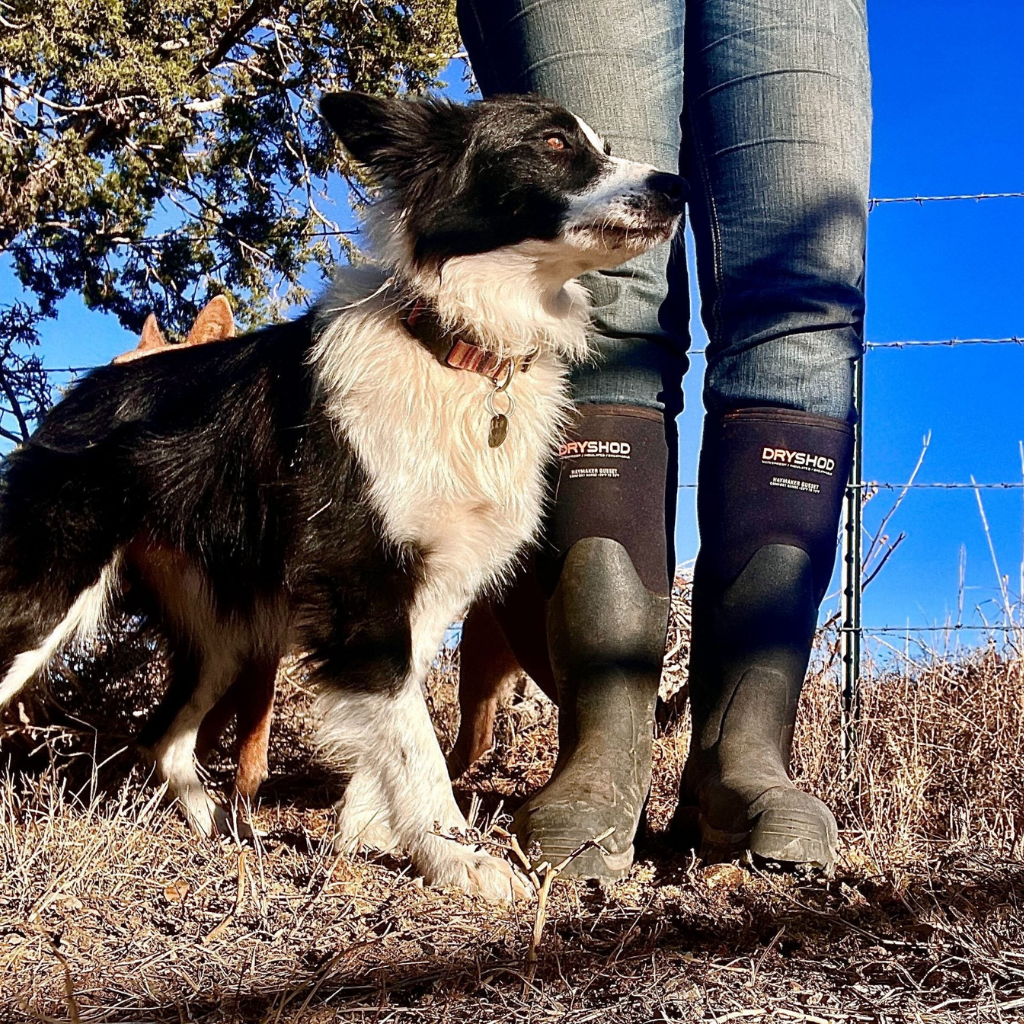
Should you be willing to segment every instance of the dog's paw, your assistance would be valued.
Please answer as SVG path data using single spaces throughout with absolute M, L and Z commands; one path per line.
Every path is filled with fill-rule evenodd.
M 228 838 L 233 838 L 246 843 L 253 842 L 255 838 L 255 832 L 242 815 L 238 806 L 234 805 L 228 809 L 214 802 L 213 807 L 214 830 L 213 834 Z
M 491 901 L 506 901 L 528 898 L 527 888 L 508 862 L 500 858 L 470 849 L 463 848 L 464 852 L 449 865 L 428 875 L 425 879 L 431 884 L 441 886 L 454 886 L 471 895 L 479 895 Z
M 339 811 L 334 842 L 334 850 L 336 854 L 350 854 L 364 848 L 368 848 L 382 852 L 392 852 L 398 849 L 399 845 L 385 816 L 379 812 L 375 815 L 371 814 L 355 814 L 343 808 Z
M 186 819 L 194 831 L 205 837 L 223 837 L 236 838 L 241 841 L 251 841 L 254 836 L 253 830 L 240 814 L 234 809 L 228 809 L 215 802 L 202 788 L 190 787 L 176 797 Z
M 521 879 L 509 863 L 502 859 L 490 855 L 480 854 L 466 870 L 471 886 L 468 891 L 478 893 L 488 899 L 505 901 L 528 898 L 528 891 Z
M 183 786 L 176 792 L 170 787 L 171 794 L 176 800 L 187 822 L 197 834 L 208 837 L 215 836 L 219 833 L 218 821 L 223 821 L 227 818 L 224 810 L 211 798 L 201 786 Z
M 339 829 L 334 840 L 334 853 L 339 854 L 350 854 L 362 849 L 370 849 L 385 853 L 393 852 L 398 849 L 398 844 L 389 826 L 383 822 L 364 822 L 354 826 L 347 824 Z

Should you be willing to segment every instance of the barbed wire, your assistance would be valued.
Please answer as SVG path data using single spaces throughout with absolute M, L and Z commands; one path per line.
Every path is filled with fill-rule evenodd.
M 191 231 L 185 226 L 171 229 L 156 236 L 142 236 L 138 238 L 119 236 L 108 236 L 109 243 L 116 247 L 155 247 L 176 240 L 181 237 L 196 241 L 212 241 L 229 232 L 213 230 Z M 993 199 L 1024 198 L 1024 192 L 1002 192 L 930 196 L 878 197 L 868 200 L 868 211 L 884 205 L 903 204 L 923 204 L 929 202 L 976 201 Z M 363 233 L 361 228 L 355 227 L 350 229 L 326 228 L 310 232 L 308 238 L 345 237 L 357 236 Z M 70 231 L 75 230 L 62 224 L 43 225 Z M 245 242 L 240 237 L 234 236 L 236 240 Z
M 973 483 L 967 482 L 939 482 L 927 483 L 909 482 L 905 483 L 882 481 L 864 481 L 858 484 L 846 484 L 848 490 L 871 490 L 871 489 L 900 491 L 912 489 L 985 490 L 1019 490 L 1024 489 L 1024 481 L 1014 482 Z M 696 489 L 696 482 L 679 483 L 676 489 Z
M 854 627 L 837 627 L 837 632 L 845 632 L 881 635 L 893 635 L 911 633 L 942 633 L 964 631 L 1015 633 L 1024 631 L 1024 626 L 1019 625 L 997 624 L 984 625 L 960 623 L 940 626 L 876 626 Z
M 1001 338 L 957 338 L 930 340 L 900 340 L 881 342 L 869 341 L 864 343 L 865 351 L 886 350 L 902 350 L 910 348 L 951 348 L 963 346 L 998 346 L 1002 345 L 1024 347 L 1024 336 L 1009 336 Z M 687 351 L 689 356 L 706 356 L 710 350 L 706 347 Z
M 1011 336 L 1003 338 L 957 338 L 934 340 L 903 340 L 884 342 L 866 342 L 864 348 L 869 351 L 891 349 L 904 349 L 917 347 L 926 348 L 948 348 L 972 345 L 994 346 L 1009 345 L 1024 347 L 1024 337 Z M 95 367 L 91 366 L 76 366 L 72 367 L 43 367 L 48 372 L 86 372 Z M 688 356 L 705 356 L 708 352 L 707 347 L 688 350 Z
M 966 201 L 977 201 L 993 199 L 1024 198 L 1024 192 L 995 192 L 991 193 L 960 194 L 929 196 L 883 197 L 869 199 L 868 204 L 869 211 L 883 205 L 935 202 Z
M 847 484 L 848 488 L 857 490 L 872 489 L 897 490 L 911 489 L 988 490 L 1011 490 L 1024 489 L 1024 481 L 1010 482 L 975 483 L 967 482 L 914 482 L 900 483 L 880 481 L 864 481 L 859 484 Z
M 180 240 L 206 242 L 217 240 L 223 234 L 229 235 L 233 241 L 247 244 L 247 239 L 227 230 L 223 232 L 194 232 L 183 229 L 172 229 L 160 235 L 132 238 L 124 236 L 102 235 L 92 236 L 103 239 L 114 248 L 155 248 Z M 311 241 L 321 238 L 348 237 L 357 236 L 363 233 L 359 227 L 350 229 L 323 229 L 309 232 L 305 239 Z M 71 229 L 61 228 L 69 233 L 84 234 Z M 29 245 L 28 248 L 46 248 L 41 245 Z M 43 225 L 60 229 L 61 225 Z
M 884 342 L 865 342 L 865 350 L 905 349 L 919 347 L 943 347 L 947 348 L 960 346 L 977 345 L 992 346 L 1007 345 L 1024 346 L 1024 338 L 1015 336 L 1000 338 L 957 338 L 938 340 L 904 340 Z
M 1024 198 L 1024 192 L 1002 192 L 930 196 L 878 197 L 867 200 L 869 212 L 880 206 L 899 204 L 922 204 L 931 202 L 976 201 L 995 199 Z M 111 236 L 108 240 L 113 247 L 158 247 L 182 237 L 195 241 L 214 241 L 224 233 L 231 234 L 231 232 L 205 231 L 190 231 L 185 228 L 173 228 L 157 236 L 144 236 L 137 238 Z M 338 237 L 352 237 L 362 235 L 362 230 L 358 227 L 349 229 L 322 229 L 309 233 L 309 239 Z M 234 236 L 236 241 L 245 242 L 240 237 Z M 64 225 L 48 225 L 63 228 Z
M 1024 348 L 1024 336 L 1011 336 L 1003 338 L 957 338 L 933 340 L 902 340 L 883 342 L 866 342 L 864 346 L 867 351 L 884 350 L 899 350 L 911 348 L 947 348 L 976 345 L 989 346 L 1011 345 Z M 96 364 L 92 366 L 81 366 L 43 367 L 47 373 L 82 373 L 95 368 Z M 709 350 L 706 348 L 692 349 L 688 352 L 689 356 L 706 356 Z

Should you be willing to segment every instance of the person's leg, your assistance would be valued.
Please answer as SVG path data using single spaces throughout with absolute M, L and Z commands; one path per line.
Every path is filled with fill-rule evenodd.
M 834 566 L 838 520 L 852 443 L 852 380 L 862 343 L 864 256 L 870 140 L 870 90 L 863 0 L 689 0 L 686 33 L 688 161 L 692 177 L 691 215 L 697 245 L 703 316 L 710 339 L 704 396 L 707 413 L 699 474 L 698 510 L 701 544 L 695 572 L 690 687 L 694 734 L 684 775 L 677 823 L 699 821 L 702 846 L 709 855 L 728 855 L 746 849 L 768 861 L 830 865 L 835 856 L 836 822 L 824 804 L 794 788 L 787 773 L 794 721 L 820 604 Z
M 681 0 L 609 0 L 595 5 L 573 0 L 457 0 L 459 27 L 482 95 L 535 92 L 559 102 L 583 119 L 611 146 L 614 155 L 651 164 L 661 170 L 676 171 L 679 161 L 683 91 L 681 54 L 683 44 Z M 688 323 L 687 288 L 674 289 L 672 305 L 665 305 L 669 247 L 662 246 L 613 270 L 584 275 L 593 304 L 593 344 L 599 358 L 574 372 L 575 401 L 649 406 L 677 415 L 682 407 L 681 380 L 687 365 Z
M 675 489 L 674 419 L 680 409 L 687 336 L 685 260 L 679 259 L 681 288 L 666 303 L 668 246 L 613 271 L 585 277 L 594 301 L 594 362 L 573 372 L 573 390 L 579 413 L 574 439 L 595 446 L 563 453 L 542 559 L 550 659 L 560 707 L 560 755 L 552 780 L 519 810 L 514 824 L 523 848 L 554 864 L 589 839 L 614 828 L 599 850 L 590 850 L 573 861 L 565 874 L 606 879 L 623 875 L 631 863 L 633 838 L 649 784 L 653 720 L 667 621 Z M 682 4 L 676 0 L 640 3 L 627 0 L 585 5 L 571 0 L 461 0 L 458 6 L 462 35 L 483 94 L 536 91 L 565 104 L 611 144 L 613 153 L 673 171 L 678 165 L 682 100 Z

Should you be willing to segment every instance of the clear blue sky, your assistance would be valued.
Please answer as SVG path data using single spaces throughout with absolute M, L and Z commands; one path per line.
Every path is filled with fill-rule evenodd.
M 869 1 L 875 103 L 873 197 L 1024 191 L 1024 5 L 1018 0 L 965 4 L 942 0 L 887 3 Z M 876 341 L 1024 336 L 1024 199 L 878 207 L 870 216 L 868 265 L 868 338 Z M 865 474 L 869 480 L 904 481 L 912 469 L 925 434 L 933 435 L 919 481 L 1020 481 L 1023 475 L 1017 443 L 1024 438 L 1024 347 L 966 348 L 870 352 L 866 365 Z M 966 549 L 965 619 L 982 602 L 990 618 L 999 588 L 972 491 L 912 491 L 891 524 L 892 532 L 906 531 L 907 540 L 865 595 L 866 623 L 930 625 L 956 614 L 960 547 Z M 78 299 L 64 302 L 59 320 L 43 330 L 45 362 L 55 366 L 101 363 L 135 342 L 109 318 L 87 312 Z M 1024 495 L 1020 490 L 983 493 L 999 564 L 1018 598 L 1024 553 Z M 681 419 L 681 480 L 693 480 L 699 439 L 700 359 L 686 384 L 691 406 Z M 682 491 L 676 536 L 680 561 L 692 558 L 697 548 L 692 491 Z M 18 295 L 7 263 L 0 262 L 0 303 Z M 891 501 L 884 491 L 868 505 L 868 528 L 877 522 Z M 695 348 L 705 340 L 697 328 Z

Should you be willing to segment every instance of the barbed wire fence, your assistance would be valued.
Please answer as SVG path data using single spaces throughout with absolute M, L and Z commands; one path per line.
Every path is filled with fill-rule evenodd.
M 870 572 L 863 553 L 865 495 L 879 491 L 899 492 L 901 496 L 912 490 L 971 490 L 980 496 L 980 491 L 1024 491 L 1024 480 L 986 482 L 968 481 L 920 482 L 913 478 L 903 482 L 865 480 L 863 452 L 865 429 L 864 406 L 864 366 L 871 353 L 885 350 L 896 351 L 914 349 L 951 349 L 966 346 L 1024 346 L 1024 337 L 1014 336 L 999 338 L 955 338 L 928 340 L 867 341 L 855 371 L 854 398 L 859 418 L 855 427 L 854 455 L 845 494 L 841 539 L 839 635 L 842 672 L 842 738 L 844 759 L 849 760 L 857 746 L 860 714 L 861 668 L 865 637 L 971 633 L 1016 635 L 1022 627 L 1011 622 L 974 624 L 959 622 L 930 626 L 865 625 L 863 619 L 863 592 L 900 541 L 892 545 Z M 869 201 L 869 212 L 887 205 L 1006 199 L 1024 199 L 1022 191 L 948 195 L 874 198 Z M 697 483 L 682 483 L 679 489 L 694 489 Z M 696 349 L 691 355 L 707 355 L 707 349 Z
M 899 492 L 901 497 L 910 490 L 973 490 L 980 497 L 980 491 L 1024 491 L 1024 480 L 987 482 L 967 481 L 919 482 L 913 477 L 903 482 L 865 480 L 863 454 L 865 429 L 864 404 L 864 363 L 873 352 L 930 348 L 951 349 L 966 346 L 1024 346 L 1024 335 L 996 338 L 955 338 L 928 340 L 867 341 L 856 368 L 854 383 L 854 400 L 858 414 L 851 471 L 845 494 L 842 530 L 839 629 L 842 672 L 842 734 L 844 758 L 849 759 L 857 747 L 860 712 L 861 668 L 865 637 L 972 632 L 992 634 L 1016 632 L 1021 628 L 1011 622 L 975 624 L 959 622 L 930 626 L 865 625 L 863 621 L 863 592 L 900 541 L 891 545 L 877 566 L 868 573 L 863 551 L 865 495 L 882 490 Z M 869 212 L 890 205 L 1018 199 L 1024 199 L 1024 191 L 928 196 L 876 197 L 869 201 Z M 90 366 L 46 367 L 48 372 L 76 374 L 90 370 Z M 696 482 L 679 484 L 680 489 L 696 488 Z M 706 349 L 696 349 L 690 355 L 706 355 Z
M 861 668 L 865 637 L 872 636 L 923 634 L 958 634 L 963 632 L 1010 633 L 1016 628 L 1013 623 L 970 624 L 959 621 L 939 626 L 919 626 L 865 625 L 863 618 L 863 593 L 900 540 L 883 556 L 880 564 L 869 574 L 864 553 L 864 512 L 867 495 L 883 490 L 899 492 L 898 503 L 909 490 L 974 490 L 984 520 L 980 491 L 1007 491 L 1024 490 L 1024 481 L 977 482 L 972 476 L 968 481 L 919 482 L 915 478 L 924 456 L 924 450 L 910 479 L 902 482 L 864 480 L 865 402 L 864 365 L 874 352 L 919 349 L 952 349 L 965 346 L 1023 346 L 1024 338 L 1015 335 L 1001 338 L 955 338 L 932 340 L 867 341 L 857 365 L 854 380 L 854 400 L 858 415 L 855 431 L 854 454 L 845 495 L 842 532 L 840 618 L 840 650 L 842 669 L 842 738 L 844 758 L 849 761 L 857 748 L 860 720 Z M 958 195 L 873 198 L 869 204 L 869 212 L 888 205 L 1024 198 L 1024 192 L 994 192 Z M 888 514 L 872 543 L 874 549 L 885 523 L 894 509 Z M 1010 609 L 1003 591 L 1004 604 Z

